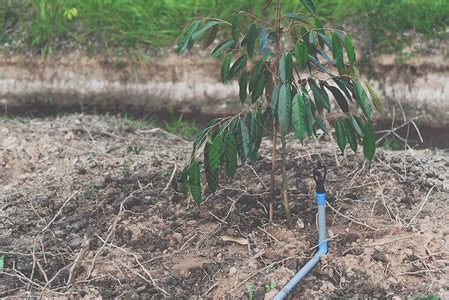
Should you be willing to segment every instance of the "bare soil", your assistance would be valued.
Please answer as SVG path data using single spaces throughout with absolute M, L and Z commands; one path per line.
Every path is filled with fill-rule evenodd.
M 61 118 L 0 121 L 0 256 L 4 256 L 4 267 L 0 271 L 0 297 L 58 297 L 147 298 L 196 299 L 245 298 L 252 292 L 255 299 L 270 298 L 313 255 L 317 237 L 315 220 L 314 185 L 311 174 L 314 162 L 320 157 L 328 169 L 327 189 L 329 206 L 327 210 L 330 252 L 293 292 L 292 298 L 329 297 L 345 297 L 349 298 L 436 295 L 449 298 L 449 226 L 447 201 L 449 197 L 449 155 L 447 151 L 413 150 L 398 152 L 378 151 L 372 163 L 365 161 L 360 154 L 335 157 L 335 147 L 326 141 L 313 141 L 303 144 L 291 142 L 288 152 L 288 169 L 290 200 L 296 227 L 287 230 L 278 189 L 273 223 L 268 223 L 267 210 L 269 198 L 270 141 L 263 140 L 260 161 L 252 167 L 244 163 L 233 180 L 222 180 L 220 191 L 207 197 L 200 208 L 179 193 L 179 174 L 191 151 L 190 143 L 158 129 L 142 130 L 129 128 L 113 117 L 70 115 Z

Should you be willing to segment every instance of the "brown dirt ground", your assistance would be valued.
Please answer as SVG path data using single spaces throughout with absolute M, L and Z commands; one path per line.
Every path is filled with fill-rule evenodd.
M 378 151 L 372 164 L 363 160 L 362 154 L 334 157 L 335 147 L 326 142 L 290 143 L 287 171 L 290 182 L 290 201 L 296 224 L 293 230 L 286 229 L 279 196 L 275 203 L 274 223 L 268 223 L 266 209 L 270 196 L 261 181 L 268 186 L 270 165 L 270 141 L 263 140 L 260 161 L 253 168 L 260 178 L 253 177 L 253 170 L 244 163 L 233 180 L 222 180 L 221 190 L 208 197 L 200 209 L 178 192 L 179 172 L 189 157 L 190 143 L 160 130 L 141 130 L 129 128 L 113 117 L 70 115 L 52 119 L 0 120 L 0 256 L 4 256 L 4 268 L 0 270 L 0 297 L 26 296 L 128 298 L 214 298 L 247 298 L 247 286 L 251 286 L 255 299 L 269 298 L 275 292 L 265 286 L 272 283 L 278 290 L 313 253 L 317 237 L 315 221 L 314 188 L 311 171 L 314 162 L 319 155 L 329 169 L 327 188 L 329 205 L 327 219 L 330 242 L 330 252 L 293 293 L 292 298 L 329 297 L 375 297 L 410 296 L 436 294 L 443 298 L 449 297 L 448 277 L 449 273 L 449 226 L 447 201 L 449 197 L 449 153 L 442 151 L 406 151 L 400 152 Z M 247 245 L 224 241 L 221 237 L 232 234 L 243 238 Z

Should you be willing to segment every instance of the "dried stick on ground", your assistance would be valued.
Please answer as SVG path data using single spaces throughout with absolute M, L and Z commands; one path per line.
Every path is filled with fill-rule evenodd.
M 151 182 L 146 185 L 145 186 L 140 188 L 133 191 L 121 202 L 119 212 L 114 220 L 113 224 L 111 225 L 106 237 L 104 240 L 104 242 L 100 248 L 95 254 L 92 260 L 90 268 L 88 270 L 85 280 L 89 279 L 95 266 L 96 260 L 106 245 L 115 229 L 119 221 L 121 216 L 125 210 L 125 203 L 136 193 L 151 185 Z

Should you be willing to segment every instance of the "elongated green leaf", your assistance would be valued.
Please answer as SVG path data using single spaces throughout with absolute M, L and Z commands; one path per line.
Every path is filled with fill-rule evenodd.
M 246 44 L 247 48 L 247 53 L 248 51 L 249 56 L 252 56 L 254 52 L 255 43 L 257 35 L 257 26 L 254 22 L 251 26 L 247 36 Z
M 352 115 L 351 118 L 351 120 L 353 127 L 358 135 L 363 138 L 364 137 L 364 133 L 363 129 L 364 127 L 360 121 L 357 116 Z
M 325 36 L 325 32 L 323 28 L 323 25 L 318 17 L 315 17 L 315 27 L 317 28 L 316 30 L 318 34 L 318 40 L 321 47 L 324 47 L 325 42 L 322 36 Z
M 376 109 L 379 113 L 382 113 L 383 109 L 382 104 L 378 95 L 374 88 L 368 83 L 366 83 L 366 85 L 371 96 L 372 100 L 373 103 Z
M 232 52 L 229 52 L 225 57 L 222 64 L 221 71 L 221 78 L 224 83 L 228 80 L 229 73 L 230 69 L 230 63 L 232 59 Z
M 318 38 L 322 39 L 327 46 L 328 47 L 332 50 L 332 42 L 331 40 L 327 35 L 320 32 L 318 32 Z
M 213 43 L 215 39 L 218 32 L 219 27 L 218 25 L 214 25 L 216 26 L 213 26 L 209 29 L 208 29 L 204 36 L 202 45 L 203 49 L 205 49 Z
M 226 40 L 219 44 L 212 52 L 212 57 L 217 58 L 222 54 L 224 50 L 233 46 L 234 46 L 235 42 L 234 40 L 230 39 L 228 40 Z
M 263 134 L 263 120 L 262 116 L 259 111 L 254 113 L 251 113 L 249 130 L 250 132 L 250 152 L 248 157 L 254 165 L 259 157 L 258 153 Z
M 228 80 L 231 80 L 234 76 L 238 74 L 242 68 L 246 66 L 248 56 L 246 55 L 248 54 L 244 54 L 237 59 L 232 66 L 229 72 Z
M 339 37 L 337 33 L 333 31 L 332 36 L 332 48 L 333 58 L 337 67 L 339 74 L 344 74 L 345 72 L 344 64 L 343 53 L 341 42 Z
M 228 132 L 225 136 L 224 141 L 224 146 L 225 166 L 225 170 L 226 174 L 228 177 L 232 177 L 235 175 L 237 164 L 237 152 L 236 141 L 233 134 Z
M 333 81 L 337 84 L 341 91 L 345 94 L 348 99 L 352 101 L 352 97 L 351 95 L 352 91 L 350 91 L 348 86 L 347 86 L 346 82 L 342 80 L 337 77 L 333 77 Z
M 243 105 L 245 101 L 247 94 L 248 73 L 246 70 L 244 70 L 241 75 L 239 79 L 239 97 L 242 104 Z
M 375 148 L 376 150 L 374 131 L 372 126 L 369 121 L 365 123 L 364 130 L 364 135 L 363 139 L 364 155 L 368 160 L 372 160 L 375 154 Z
M 215 192 L 218 186 L 218 170 L 220 165 L 221 149 L 221 143 L 222 137 L 219 133 L 213 139 L 212 143 L 206 143 L 204 151 L 204 158 L 206 178 L 208 185 L 208 189 L 211 193 Z
M 352 125 L 351 119 L 347 118 L 344 119 L 345 131 L 346 135 L 348 143 L 349 143 L 350 147 L 355 154 L 357 150 L 357 140 L 354 129 Z
M 327 85 L 326 84 L 327 89 L 331 92 L 342 111 L 347 113 L 348 111 L 349 113 L 349 107 L 345 97 L 344 96 L 339 89 L 333 86 Z
M 345 130 L 343 122 L 339 119 L 336 119 L 335 122 L 334 127 L 335 125 L 335 131 L 337 144 L 342 153 L 344 153 L 345 148 L 346 144 L 346 139 Z
M 288 53 L 283 53 L 280 60 L 279 70 L 280 76 L 281 81 L 286 82 L 290 82 L 292 78 L 292 58 L 291 54 L 287 52 Z
M 306 9 L 307 10 L 313 15 L 315 16 L 316 14 L 316 10 L 314 5 L 312 1 L 310 0 L 301 0 L 301 2 Z
M 289 12 L 288 12 L 284 14 L 284 17 L 294 20 L 300 21 L 304 22 L 306 19 L 303 15 L 299 15 Z
M 188 180 L 189 170 L 189 166 L 185 166 L 181 174 L 181 191 L 185 198 L 188 194 Z
M 277 120 L 278 112 L 279 98 L 280 86 L 276 85 L 273 89 L 270 102 L 270 109 L 272 117 L 276 118 Z
M 281 85 L 279 93 L 278 108 L 277 107 L 278 117 L 278 122 L 281 129 L 281 131 L 284 135 L 288 133 L 289 125 L 290 125 L 291 109 L 291 95 L 290 84 L 285 84 L 285 83 Z
M 193 35 L 199 26 L 201 24 L 202 20 L 196 20 L 191 24 L 185 32 L 183 36 L 179 40 L 176 52 L 179 54 L 185 51 L 186 50 Z
M 218 25 L 222 22 L 216 21 L 211 21 L 207 23 L 199 29 L 192 35 L 192 39 L 196 40 L 197 39 L 201 38 L 208 30 L 214 26 Z
M 295 132 L 296 137 L 301 141 L 305 140 L 307 129 L 306 118 L 305 101 L 303 93 L 299 90 L 298 92 L 292 100 L 292 121 Z
M 264 87 L 265 81 L 265 77 L 264 72 L 262 72 L 259 77 L 256 85 L 253 91 L 252 92 L 251 97 L 252 103 L 256 102 L 258 98 L 262 95 Z
M 309 97 L 306 93 L 303 93 L 304 98 L 305 110 L 307 128 L 307 132 L 309 137 L 313 135 L 314 133 L 313 123 L 314 121 L 314 113 L 313 104 Z
M 249 134 L 248 129 L 246 124 L 245 119 L 240 119 L 240 126 L 241 150 L 241 154 L 243 158 L 244 158 L 248 157 L 250 149 L 250 145 Z
M 309 58 L 307 45 L 304 43 L 297 42 L 295 46 L 295 58 L 297 62 L 300 67 L 300 69 L 304 69 L 307 65 Z
M 199 162 L 195 160 L 191 163 L 189 170 L 190 170 L 189 179 L 190 191 L 193 198 L 197 205 L 200 205 L 202 201 L 201 190 L 201 182 L 200 171 Z
M 329 100 L 327 94 L 318 87 L 315 82 L 312 79 L 308 81 L 311 88 L 315 101 L 325 108 L 325 109 L 329 111 L 330 109 L 330 105 Z
M 0 271 L 3 270 L 4 266 L 4 256 L 0 256 Z
M 236 42 L 238 39 L 238 29 L 239 23 L 238 14 L 237 14 L 235 15 L 234 16 L 231 25 L 231 32 L 232 40 L 233 38 Z
M 355 63 L 356 57 L 353 45 L 351 39 L 347 36 L 346 35 L 344 41 L 347 54 L 349 62 L 351 66 Z
M 325 124 L 324 123 L 320 118 L 316 117 L 315 118 L 315 125 L 316 125 L 318 129 L 319 128 L 326 134 L 328 134 L 328 131 Z
M 368 97 L 365 91 L 362 86 L 361 82 L 359 80 L 355 80 L 354 82 L 355 94 L 356 101 L 357 101 L 361 109 L 365 116 L 369 119 L 371 116 L 372 111 L 371 106 L 369 102 Z

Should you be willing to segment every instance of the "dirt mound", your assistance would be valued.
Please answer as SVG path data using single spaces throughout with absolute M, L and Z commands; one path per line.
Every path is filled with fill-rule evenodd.
M 378 152 L 375 161 L 371 164 L 358 155 L 348 154 L 335 160 L 334 147 L 325 142 L 312 142 L 302 145 L 292 142 L 289 152 L 288 172 L 292 210 L 296 224 L 295 230 L 286 230 L 278 191 L 273 225 L 268 223 L 266 209 L 270 195 L 265 186 L 269 181 L 270 160 L 269 141 L 263 141 L 260 160 L 256 166 L 243 165 L 234 180 L 225 180 L 217 193 L 208 197 L 200 208 L 177 192 L 180 170 L 189 158 L 190 143 L 157 129 L 145 131 L 126 127 L 118 119 L 95 116 L 70 115 L 55 119 L 8 120 L 0 122 L 0 179 L 1 185 L 0 208 L 0 256 L 4 256 L 4 267 L 0 271 L 0 296 L 59 296 L 96 297 L 239 298 L 252 294 L 258 299 L 268 298 L 285 283 L 314 252 L 317 237 L 315 224 L 314 183 L 310 176 L 313 163 L 319 155 L 329 170 L 327 188 L 329 204 L 327 220 L 330 240 L 330 252 L 294 292 L 294 297 L 364 297 L 406 296 L 436 294 L 442 297 L 449 297 L 447 282 L 448 270 L 448 243 L 449 227 L 447 201 L 449 197 L 449 155 L 441 151 Z

